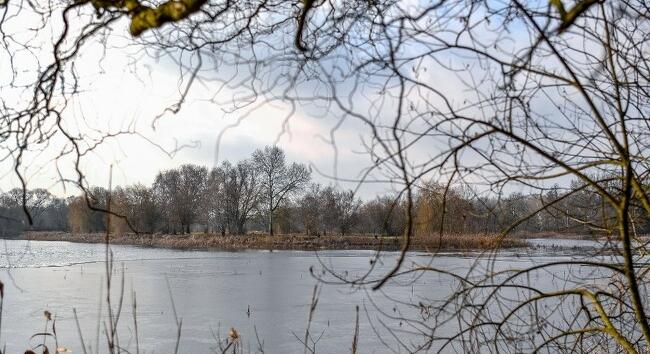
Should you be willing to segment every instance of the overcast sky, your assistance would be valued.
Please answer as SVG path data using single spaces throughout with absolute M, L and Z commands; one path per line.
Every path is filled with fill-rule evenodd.
M 288 160 L 308 164 L 314 168 L 313 180 L 325 184 L 341 183 L 343 188 L 355 188 L 357 183 L 343 183 L 340 179 L 356 179 L 371 162 L 362 144 L 363 129 L 359 123 L 351 120 L 335 128 L 336 150 L 330 140 L 330 133 L 338 121 L 325 116 L 314 117 L 308 114 L 310 107 L 300 107 L 286 120 L 291 107 L 281 102 L 263 104 L 242 119 L 242 113 L 226 113 L 227 106 L 205 100 L 218 89 L 216 84 L 209 82 L 194 83 L 180 111 L 176 114 L 168 113 L 156 120 L 163 110 L 177 101 L 180 87 L 178 68 L 173 64 L 146 59 L 133 63 L 128 50 L 113 50 L 105 54 L 96 46 L 89 46 L 76 62 L 78 74 L 82 77 L 82 92 L 74 97 L 64 112 L 67 124 L 78 126 L 79 135 L 98 136 L 96 132 L 136 131 L 138 135 L 121 135 L 106 141 L 83 159 L 81 167 L 90 185 L 108 186 L 109 166 L 113 164 L 113 185 L 140 183 L 150 185 L 159 171 L 190 163 L 212 167 L 226 160 L 235 162 L 248 157 L 257 149 L 276 144 L 285 150 Z M 70 159 L 56 159 L 64 144 L 60 141 L 54 141 L 43 151 L 26 157 L 24 171 L 30 188 L 43 187 L 59 195 L 72 195 L 78 192 L 75 188 L 65 189 L 61 182 L 62 178 L 75 178 Z M 10 164 L 2 165 L 4 176 L 0 180 L 2 189 L 7 190 L 19 184 Z M 392 189 L 389 184 L 370 184 L 359 189 L 359 196 L 367 198 Z M 219 91 L 220 100 L 229 99 L 234 93 L 227 89 Z
M 364 145 L 371 133 L 359 120 L 347 119 L 340 124 L 340 113 L 309 105 L 292 108 L 287 102 L 275 101 L 257 105 L 255 110 L 244 109 L 229 113 L 230 105 L 240 93 L 237 87 L 223 89 L 214 80 L 196 80 L 177 114 L 167 113 L 156 119 L 166 108 L 176 104 L 188 78 L 179 71 L 179 66 L 168 59 L 156 60 L 140 52 L 142 48 L 126 45 L 133 42 L 122 26 L 117 26 L 110 36 L 114 43 L 88 43 L 74 61 L 74 70 L 80 79 L 80 92 L 71 96 L 63 112 L 64 124 L 75 135 L 87 141 L 121 131 L 138 132 L 108 139 L 83 157 L 80 167 L 89 185 L 108 186 L 109 168 L 113 165 L 113 185 L 141 184 L 150 185 L 159 171 L 190 163 L 212 167 L 226 160 L 235 162 L 248 157 L 257 149 L 276 144 L 285 150 L 288 160 L 308 164 L 313 167 L 313 180 L 325 184 L 341 183 L 343 188 L 355 188 L 357 183 L 343 183 L 342 180 L 356 180 L 373 163 Z M 44 187 L 59 195 L 71 195 L 79 192 L 60 181 L 76 179 L 72 158 L 59 158 L 60 153 L 69 153 L 70 146 L 59 136 L 23 157 L 21 171 L 26 175 L 28 188 Z M 403 69 L 411 75 L 418 75 L 418 80 L 440 86 L 452 104 L 462 103 L 472 94 L 464 89 L 474 73 L 479 79 L 483 70 L 463 56 L 448 57 L 443 53 L 423 60 L 418 66 L 430 70 Z M 441 150 L 449 148 L 448 141 L 429 138 L 409 147 L 409 161 L 415 165 L 432 158 Z M 34 46 L 29 53 L 14 52 L 14 62 L 20 62 L 20 68 L 36 68 L 41 60 L 46 63 L 51 52 L 47 45 L 52 40 L 46 34 L 42 41 L 43 58 L 33 52 L 39 47 L 38 38 L 31 40 Z M 389 88 L 384 94 L 370 93 L 377 102 L 363 103 L 363 94 L 351 98 L 360 109 L 369 108 L 363 105 L 382 101 L 369 115 L 394 117 L 395 103 L 377 96 L 391 96 Z M 0 164 L 0 189 L 7 190 L 19 185 L 11 158 Z M 417 92 L 408 93 L 409 103 L 430 113 L 430 106 L 443 105 L 435 95 L 419 97 Z M 366 183 L 358 190 L 360 197 L 367 199 L 395 188 L 388 183 Z M 10 90 L 3 87 L 3 99 L 29 102 L 30 91 Z M 229 77 L 231 68 L 217 66 L 210 68 L 206 66 L 201 74 L 207 77 Z M 0 80 L 3 84 L 11 80 L 12 72 L 2 71 Z M 457 70 L 440 70 L 440 62 L 457 66 Z M 503 47 L 517 47 L 518 40 L 500 42 Z M 0 57 L 0 65 L 7 66 L 10 62 Z M 487 85 L 482 95 L 489 95 L 491 87 Z M 21 72 L 18 76 L 24 76 L 29 83 L 30 75 Z M 526 34 L 514 33 L 511 39 Z M 417 45 L 407 50 L 419 51 Z M 369 179 L 383 177 L 379 173 Z M 320 88 L 311 86 L 316 94 Z M 465 163 L 472 157 L 464 155 Z

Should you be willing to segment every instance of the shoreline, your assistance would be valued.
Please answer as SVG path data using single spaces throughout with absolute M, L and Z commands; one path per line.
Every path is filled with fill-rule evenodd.
M 375 236 L 360 235 L 340 236 L 273 235 L 235 235 L 205 234 L 196 233 L 187 235 L 133 234 L 119 234 L 111 235 L 110 244 L 189 250 L 221 250 L 225 251 L 254 250 L 301 250 L 305 251 L 322 250 L 345 250 L 400 251 L 402 242 L 401 237 Z M 442 241 L 436 236 L 429 238 L 413 237 L 409 251 L 467 251 L 493 249 L 519 248 L 531 246 L 524 240 L 509 238 L 500 240 L 498 235 L 467 234 L 443 236 Z M 62 241 L 80 243 L 104 243 L 106 233 L 93 233 L 75 234 L 63 232 L 25 232 L 17 239 L 39 241 Z

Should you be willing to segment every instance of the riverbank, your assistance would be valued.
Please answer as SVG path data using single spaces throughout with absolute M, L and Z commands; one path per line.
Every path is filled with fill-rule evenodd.
M 120 234 L 111 236 L 110 243 L 115 244 L 180 249 L 242 250 L 251 249 L 276 250 L 376 250 L 395 251 L 401 248 L 402 241 L 400 237 L 380 237 L 360 235 L 346 236 L 329 236 L 279 235 L 274 236 L 262 235 L 228 235 L 224 236 L 215 234 L 167 235 L 154 234 Z M 445 250 L 454 251 L 485 250 L 503 248 L 526 247 L 528 243 L 519 239 L 501 238 L 497 235 L 470 234 L 468 235 L 451 235 L 445 236 L 441 239 L 436 236 L 428 238 L 414 238 L 411 243 L 410 250 L 424 251 Z M 82 243 L 103 243 L 106 235 L 101 233 L 77 234 L 58 232 L 26 232 L 20 238 L 26 240 L 49 241 L 62 241 Z
M 604 240 L 607 238 L 603 235 L 599 235 L 583 233 L 556 232 L 514 232 L 508 236 L 515 239 L 552 239 L 575 240 L 586 240 L 593 241 Z

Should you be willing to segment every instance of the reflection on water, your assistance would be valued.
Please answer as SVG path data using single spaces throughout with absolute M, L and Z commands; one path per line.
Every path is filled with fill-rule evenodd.
M 254 334 L 256 329 L 267 353 L 299 353 L 303 350 L 296 336 L 302 338 L 306 327 L 312 290 L 317 282 L 309 271 L 312 265 L 320 275 L 321 262 L 353 278 L 367 271 L 374 251 L 329 251 L 321 253 L 289 251 L 272 252 L 264 251 L 230 252 L 184 251 L 122 246 L 112 246 L 116 263 L 113 293 L 117 304 L 120 279 L 123 269 L 125 289 L 119 329 L 122 347 L 134 348 L 133 323 L 131 299 L 134 290 L 138 300 L 137 315 L 141 349 L 148 352 L 171 351 L 177 333 L 169 295 L 171 290 L 178 315 L 183 321 L 180 353 L 203 353 L 215 350 L 217 332 L 223 337 L 230 327 L 236 328 L 243 337 L 243 343 L 254 352 L 258 344 Z M 6 286 L 0 342 L 7 342 L 7 352 L 19 352 L 36 343 L 30 341 L 30 336 L 43 330 L 43 310 L 50 310 L 56 317 L 60 344 L 80 353 L 80 341 L 72 314 L 73 307 L 77 311 L 85 344 L 95 348 L 97 340 L 104 337 L 104 324 L 98 321 L 106 311 L 98 305 L 105 289 L 104 245 L 98 244 L 77 244 L 61 242 L 14 241 L 4 243 L 0 266 L 5 268 L 0 277 Z M 359 345 L 360 353 L 382 353 L 388 351 L 377 337 L 375 330 L 389 337 L 384 327 L 372 328 L 381 317 L 384 326 L 399 329 L 402 323 L 383 316 L 380 312 L 407 313 L 417 310 L 396 304 L 395 299 L 415 303 L 423 296 L 442 298 L 451 291 L 448 279 L 433 275 L 418 279 L 417 284 L 391 282 L 381 293 L 347 285 L 324 285 L 311 328 L 318 335 L 323 334 L 316 346 L 319 353 L 349 352 L 354 330 L 355 306 L 361 306 Z M 450 270 L 464 269 L 473 262 L 472 257 L 442 255 L 434 258 L 435 265 Z M 536 261 L 520 256 L 531 252 L 518 250 L 503 254 L 496 259 L 502 268 L 516 263 Z M 393 264 L 395 253 L 384 255 L 373 276 L 378 277 Z M 407 262 L 424 262 L 423 254 L 414 254 Z

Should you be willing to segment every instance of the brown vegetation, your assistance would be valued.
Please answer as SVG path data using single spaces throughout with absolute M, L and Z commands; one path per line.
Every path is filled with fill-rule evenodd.
M 401 243 L 401 237 L 383 237 L 363 235 L 349 236 L 324 236 L 318 237 L 302 235 L 276 235 L 272 236 L 251 234 L 245 235 L 195 234 L 187 235 L 119 234 L 111 236 L 111 243 L 115 244 L 182 249 L 244 250 L 249 249 L 284 250 L 321 250 L 325 249 L 338 250 L 378 250 L 395 251 L 400 249 Z M 418 237 L 412 240 L 412 249 L 423 251 L 448 250 L 481 250 L 501 248 L 526 247 L 526 242 L 522 240 L 500 237 L 496 234 L 457 234 L 452 235 L 425 237 Z M 90 233 L 76 234 L 61 232 L 25 232 L 21 237 L 26 240 L 53 241 L 61 241 L 87 243 L 103 243 L 106 235 L 102 233 Z

